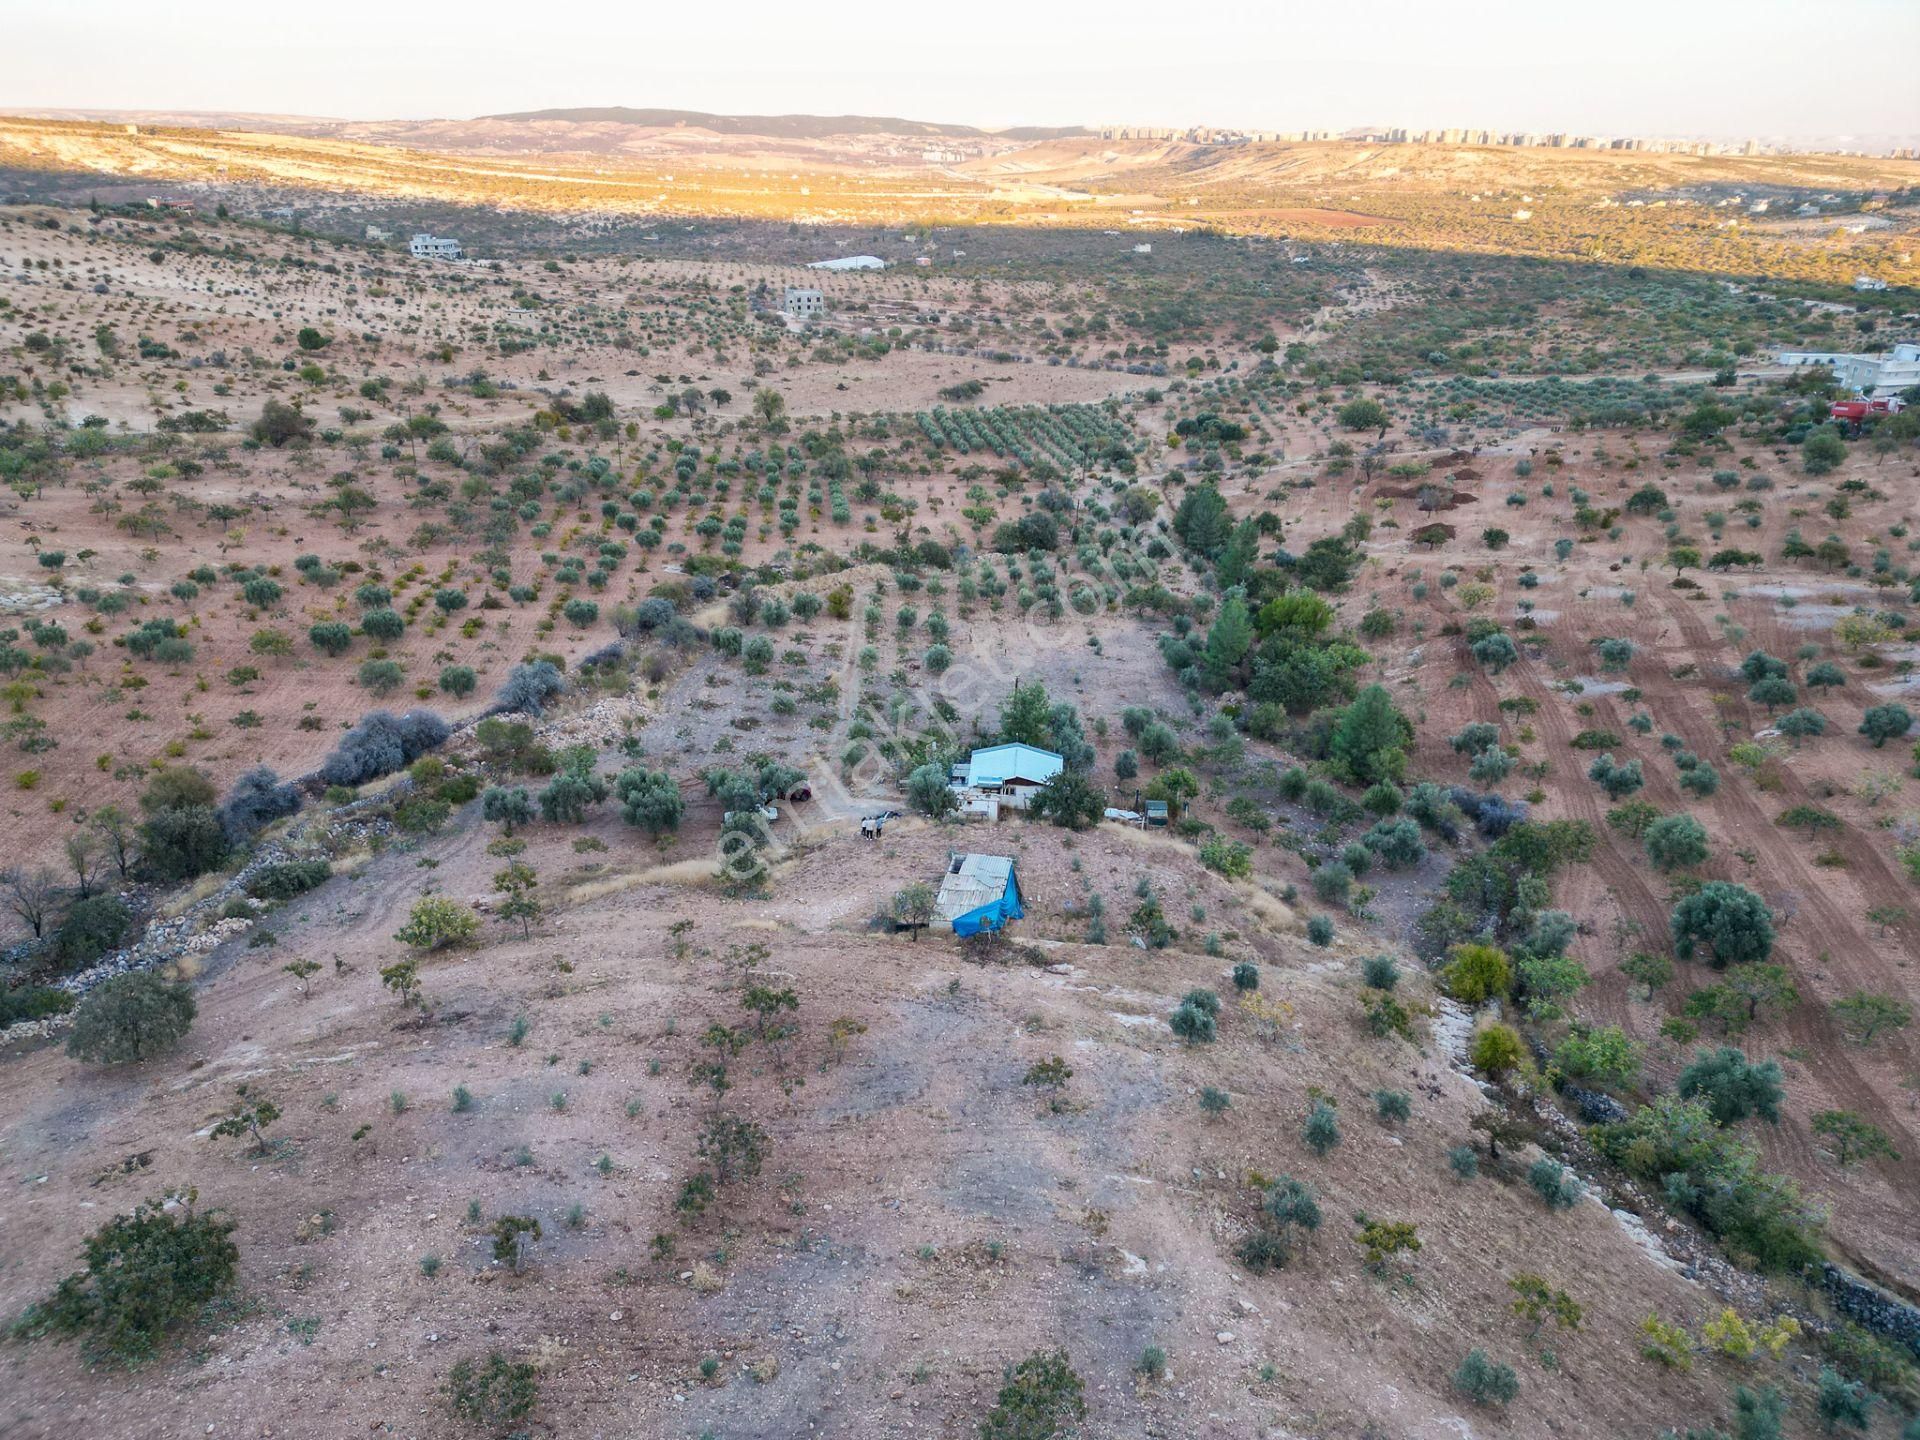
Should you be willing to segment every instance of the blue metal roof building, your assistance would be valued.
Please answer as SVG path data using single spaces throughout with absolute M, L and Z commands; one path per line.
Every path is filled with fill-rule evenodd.
M 1022 743 L 1013 742 L 974 750 L 968 762 L 966 783 L 971 788 L 987 788 L 1019 782 L 1035 785 L 1047 784 L 1064 769 L 1064 760 L 1060 754 Z

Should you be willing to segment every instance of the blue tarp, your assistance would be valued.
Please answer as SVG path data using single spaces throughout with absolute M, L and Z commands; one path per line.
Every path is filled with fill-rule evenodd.
M 951 925 L 955 934 L 963 937 L 973 935 L 983 930 L 998 931 L 1008 921 L 1024 917 L 1016 874 L 1010 867 L 1006 887 L 1000 898 L 991 903 L 977 908 L 954 919 Z

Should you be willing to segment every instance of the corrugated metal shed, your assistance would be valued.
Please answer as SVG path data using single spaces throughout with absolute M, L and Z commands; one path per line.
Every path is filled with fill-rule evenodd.
M 979 854 L 956 854 L 952 858 L 936 899 L 935 916 L 938 921 L 950 925 L 956 934 L 969 935 L 982 929 L 997 930 L 1007 921 L 1024 915 L 1012 858 Z

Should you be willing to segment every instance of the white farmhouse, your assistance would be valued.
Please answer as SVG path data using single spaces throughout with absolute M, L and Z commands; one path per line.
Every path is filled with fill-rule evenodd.
M 1027 809 L 1034 795 L 1051 783 L 1065 768 L 1062 755 L 1023 743 L 1007 743 L 974 750 L 966 763 L 954 765 L 949 784 L 964 811 L 997 819 L 1001 808 Z
M 1920 383 L 1920 343 L 1904 342 L 1895 345 L 1890 353 L 1874 355 L 1838 352 L 1782 350 L 1775 353 L 1775 364 L 1794 368 L 1816 365 L 1830 367 L 1836 384 L 1870 398 L 1879 395 L 1893 395 Z
M 824 294 L 818 289 L 788 286 L 784 290 L 783 311 L 787 316 L 798 319 L 806 319 L 816 317 L 824 313 Z

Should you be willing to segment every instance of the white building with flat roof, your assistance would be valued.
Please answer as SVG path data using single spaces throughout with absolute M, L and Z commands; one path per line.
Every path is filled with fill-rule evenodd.
M 1792 368 L 1817 365 L 1831 368 L 1837 384 L 1867 396 L 1896 394 L 1920 383 L 1920 343 L 1904 342 L 1895 345 L 1890 353 L 1875 355 L 1835 352 L 1787 350 L 1776 352 L 1776 364 Z
M 413 235 L 409 243 L 410 254 L 415 258 L 453 261 L 461 258 L 461 245 L 456 239 L 420 232 Z
M 785 288 L 782 309 L 787 316 L 797 319 L 807 319 L 817 317 L 824 313 L 824 296 L 819 289 L 789 286 Z

